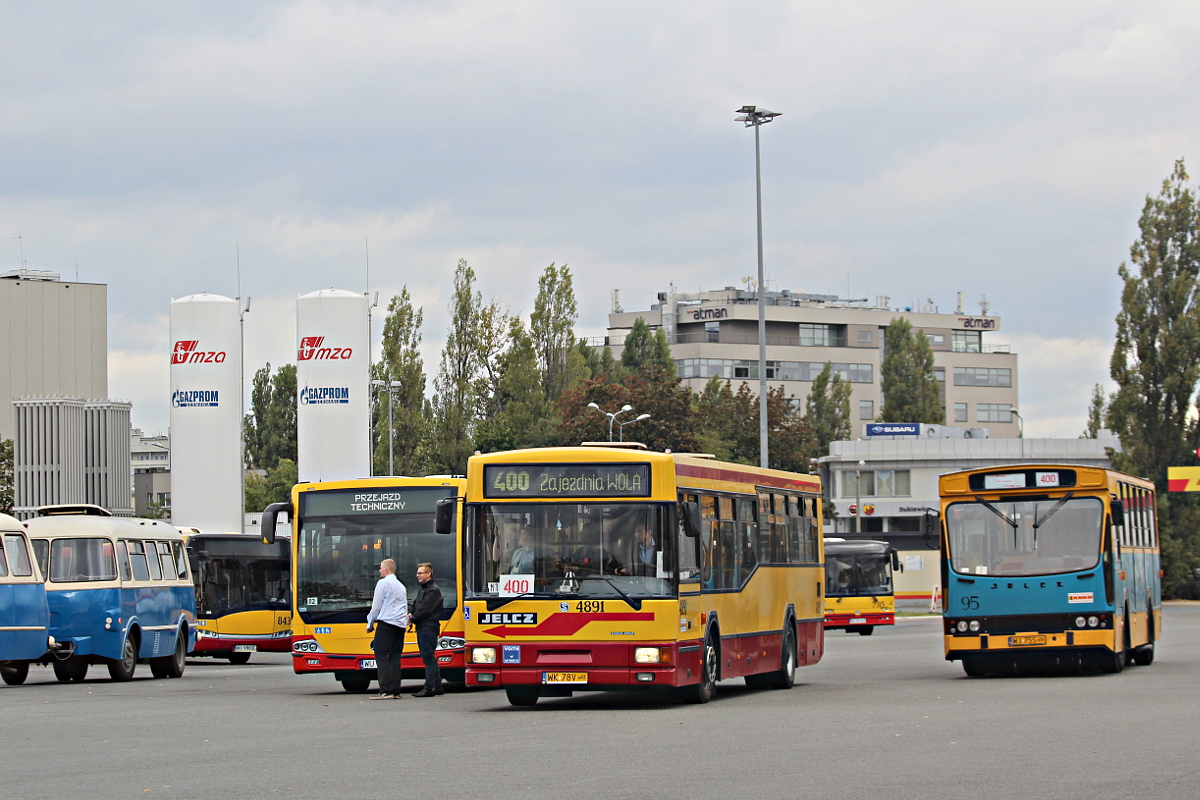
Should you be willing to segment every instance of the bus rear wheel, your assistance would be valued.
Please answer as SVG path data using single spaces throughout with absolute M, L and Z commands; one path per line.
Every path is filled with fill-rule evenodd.
M 508 701 L 512 706 L 526 707 L 536 705 L 540 695 L 538 687 L 528 686 L 510 686 L 505 689 Z
M 108 663 L 108 670 L 111 680 L 119 682 L 126 682 L 132 679 L 136 669 L 138 657 L 138 640 L 136 634 L 131 632 L 126 638 L 122 647 L 122 654 L 120 659 Z
M 153 658 L 149 661 L 152 673 L 155 678 L 177 678 L 182 677 L 186 664 L 186 639 L 182 631 L 177 637 L 175 648 L 171 656 Z
M 988 671 L 985 666 L 984 662 L 980 659 L 972 657 L 964 657 L 961 662 L 965 674 L 969 677 L 987 677 Z
M 12 664 L 0 665 L 0 676 L 6 685 L 20 685 L 24 683 L 28 675 L 29 667 L 29 662 L 17 662 Z
M 1154 659 L 1154 644 L 1150 643 L 1139 648 L 1133 651 L 1132 655 L 1133 661 L 1136 665 L 1143 666 L 1148 666 L 1152 664 Z
M 248 663 L 251 657 L 251 652 L 232 652 L 227 657 L 230 663 L 234 665 L 242 665 Z

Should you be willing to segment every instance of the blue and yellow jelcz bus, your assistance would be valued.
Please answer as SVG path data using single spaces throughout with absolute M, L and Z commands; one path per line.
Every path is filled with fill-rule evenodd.
M 49 615 L 43 578 L 35 560 L 25 528 L 20 521 L 6 514 L 0 514 L 0 676 L 7 685 L 20 685 L 27 677 L 30 663 L 41 659 L 49 650 Z
M 41 663 L 50 663 L 59 682 L 83 681 L 91 664 L 105 664 L 112 680 L 127 681 L 133 677 L 138 661 L 147 660 L 155 677 L 181 677 L 184 671 L 186 656 L 195 646 L 195 596 L 182 537 L 173 526 L 157 520 L 116 518 L 97 505 L 49 506 L 38 510 L 41 515 L 25 522 L 44 576 L 54 649 Z
M 1127 663 L 1150 665 L 1161 629 L 1161 579 L 1154 485 L 1149 481 L 1103 468 L 1067 465 L 1020 464 L 954 472 L 940 477 L 945 659 L 961 661 L 968 676 L 1010 673 L 1024 664 L 1065 664 L 1120 672 Z

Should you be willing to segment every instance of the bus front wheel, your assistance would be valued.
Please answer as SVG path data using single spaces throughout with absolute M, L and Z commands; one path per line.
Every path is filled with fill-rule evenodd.
M 251 657 L 251 652 L 232 652 L 227 657 L 230 663 L 234 665 L 242 665 L 248 663 Z
M 28 675 L 29 667 L 29 662 L 19 662 L 0 666 L 0 675 L 6 685 L 19 685 L 24 683 Z
M 508 701 L 512 706 L 526 707 L 535 705 L 539 698 L 539 691 L 537 687 L 527 686 L 510 686 L 505 689 Z
M 110 677 L 113 681 L 126 682 L 132 679 L 136 669 L 138 657 L 138 640 L 136 634 L 131 632 L 126 638 L 123 645 L 121 658 L 107 664 Z
M 683 687 L 682 692 L 683 699 L 687 702 L 695 704 L 702 704 L 707 703 L 715 696 L 718 668 L 718 653 L 710 632 L 705 638 L 702 653 L 701 673 L 699 682 L 695 685 Z
M 55 659 L 52 663 L 56 679 L 60 682 L 81 682 L 85 679 L 89 665 L 88 661 L 85 657 L 72 655 L 63 660 Z
M 363 693 L 369 690 L 371 682 L 371 675 L 352 674 L 338 679 L 344 690 L 351 693 Z
M 870 625 L 865 625 L 867 626 L 862 626 L 857 629 L 858 633 L 863 636 L 869 636 L 873 634 L 874 630 L 874 626 Z

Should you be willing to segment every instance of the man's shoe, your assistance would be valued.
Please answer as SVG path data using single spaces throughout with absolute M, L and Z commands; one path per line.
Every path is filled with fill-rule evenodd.
M 391 693 L 380 692 L 369 696 L 369 699 L 394 699 L 398 696 Z
M 436 690 L 431 690 L 427 688 L 423 688 L 417 692 L 412 694 L 412 696 L 420 698 L 436 696 L 437 694 Z
M 434 695 L 441 696 L 445 694 L 445 689 L 439 686 L 434 688 Z

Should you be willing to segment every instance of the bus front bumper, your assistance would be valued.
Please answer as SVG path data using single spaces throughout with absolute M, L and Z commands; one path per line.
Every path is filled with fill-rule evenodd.
M 893 612 L 868 612 L 857 615 L 846 614 L 827 613 L 825 617 L 825 628 L 851 628 L 864 625 L 895 625 L 895 617 Z
M 1112 630 L 1099 629 L 1055 632 L 1036 632 L 1009 634 L 984 634 L 975 636 L 953 635 L 944 636 L 946 660 L 953 661 L 982 654 L 1002 652 L 1009 655 L 1021 652 L 1028 653 L 1040 653 L 1069 649 L 1102 649 L 1113 650 L 1114 639 Z
M 515 644 L 468 645 L 465 682 L 469 686 L 493 687 L 538 685 L 547 694 L 579 691 L 682 686 L 698 683 L 700 673 L 701 649 L 699 644 L 650 642 L 624 643 L 520 642 Z M 485 658 L 490 651 L 494 653 L 494 663 L 479 663 L 479 650 Z

